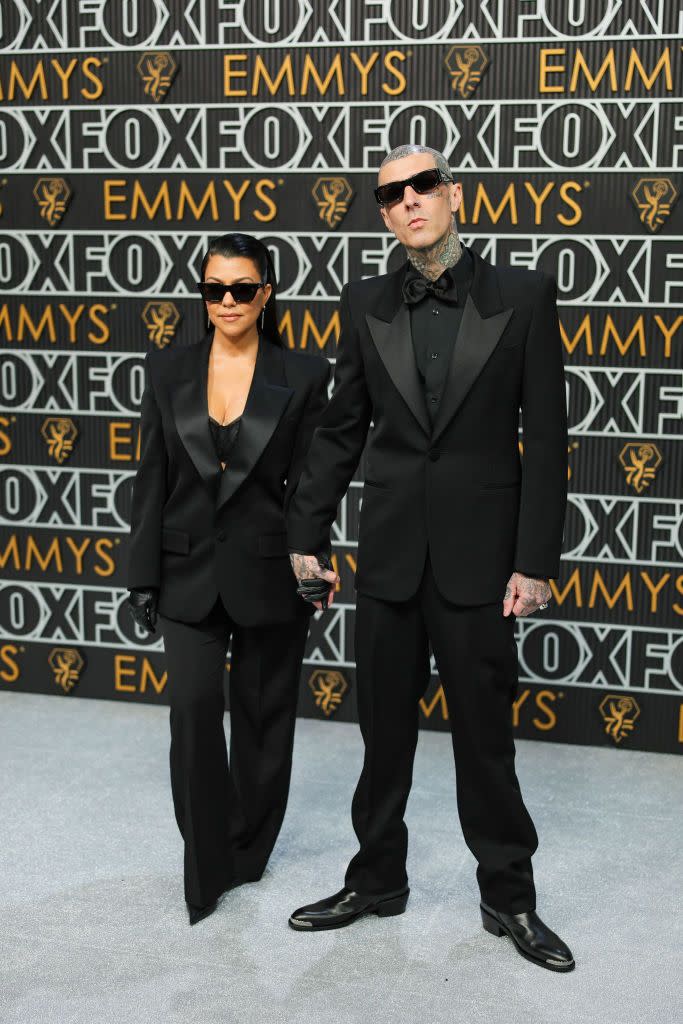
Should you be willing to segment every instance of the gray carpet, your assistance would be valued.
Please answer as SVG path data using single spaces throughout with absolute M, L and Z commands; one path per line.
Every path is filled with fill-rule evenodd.
M 338 889 L 345 863 L 356 848 L 348 809 L 362 755 L 356 726 L 308 721 L 298 723 L 293 785 L 285 825 L 264 880 L 227 894 L 213 916 L 190 929 L 183 900 L 181 845 L 173 817 L 168 776 L 168 710 L 163 708 L 0 692 L 1 845 L 0 854 L 0 1021 L 4 1024 L 187 1024 L 296 1022 L 398 1024 L 518 1024 L 633 1024 L 679 1020 L 681 849 L 681 760 L 670 756 L 519 741 L 517 771 L 542 840 L 535 862 L 540 911 L 573 948 L 578 968 L 570 975 L 551 974 L 522 960 L 507 939 L 496 939 L 481 929 L 473 863 L 457 824 L 449 737 L 422 733 L 409 812 L 411 897 L 406 915 L 391 919 L 365 918 L 348 929 L 316 935 L 295 933 L 286 926 L 292 908 Z

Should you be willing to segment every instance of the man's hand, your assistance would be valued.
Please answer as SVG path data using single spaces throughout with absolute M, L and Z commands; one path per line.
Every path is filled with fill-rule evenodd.
M 508 616 L 511 612 L 520 617 L 528 616 L 540 607 L 550 601 L 552 593 L 548 580 L 530 577 L 514 571 L 507 584 L 503 604 L 503 615 Z
M 297 591 L 304 599 L 310 601 L 319 611 L 333 605 L 334 595 L 334 590 L 339 581 L 339 576 L 331 569 L 330 564 L 324 556 L 290 553 L 290 560 L 298 585 Z M 323 557 L 323 563 L 318 559 Z

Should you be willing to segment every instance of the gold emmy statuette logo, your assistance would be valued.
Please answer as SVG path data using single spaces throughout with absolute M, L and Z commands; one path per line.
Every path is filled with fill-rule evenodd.
M 308 683 L 315 699 L 315 704 L 328 717 L 339 707 L 348 689 L 348 684 L 342 673 L 336 670 L 319 669 L 313 672 L 310 677 Z
M 630 696 L 606 695 L 599 705 L 599 709 L 605 723 L 605 731 L 617 744 L 634 729 L 635 722 L 640 714 L 640 709 L 634 698 Z
M 635 489 L 636 493 L 641 494 L 649 486 L 662 462 L 662 456 L 656 445 L 650 442 L 632 442 L 626 444 L 620 454 L 619 459 L 625 471 L 627 483 Z
M 58 177 L 42 177 L 37 180 L 33 190 L 33 194 L 38 204 L 41 216 L 51 226 L 55 226 L 61 219 L 71 198 L 71 191 L 65 179 Z
M 75 441 L 78 435 L 78 431 L 72 419 L 68 417 L 57 416 L 45 418 L 41 428 L 41 433 L 48 447 L 49 455 L 61 464 L 71 455 Z
M 346 215 L 353 195 L 353 191 L 350 184 L 346 178 L 338 176 L 318 178 L 312 189 L 312 194 L 319 211 L 319 218 L 332 228 L 336 228 Z
M 641 178 L 631 191 L 631 196 L 639 212 L 639 220 L 653 232 L 659 229 L 670 214 L 673 206 L 678 198 L 678 192 L 670 179 L 663 177 L 659 178 Z
M 167 346 L 174 336 L 176 328 L 180 320 L 181 316 L 179 311 L 172 301 L 150 301 L 144 307 L 141 316 L 148 332 L 149 340 L 155 344 L 157 348 L 163 348 Z
M 480 45 L 453 45 L 443 60 L 452 78 L 452 87 L 462 98 L 469 98 L 476 90 L 480 83 L 484 73 L 490 62 Z
M 136 66 L 144 85 L 144 92 L 156 102 L 160 101 L 169 90 L 178 68 L 178 65 L 170 53 L 163 51 L 145 52 L 139 60 Z
M 76 648 L 57 647 L 53 649 L 48 657 L 48 662 L 53 672 L 55 684 L 61 687 L 64 693 L 69 693 L 78 682 L 84 664 L 84 660 Z

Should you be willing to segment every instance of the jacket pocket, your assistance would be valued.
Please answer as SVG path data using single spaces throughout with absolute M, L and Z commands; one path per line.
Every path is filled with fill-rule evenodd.
M 525 335 L 520 331 L 511 333 L 509 337 L 501 339 L 498 347 L 503 350 L 515 349 L 522 345 L 525 340 Z
M 260 535 L 258 539 L 258 552 L 263 557 L 274 557 L 287 556 L 288 552 L 287 535 L 285 531 L 277 533 Z
M 189 554 L 190 544 L 189 534 L 185 531 L 166 527 L 162 527 L 161 536 L 161 546 L 163 550 L 183 555 Z
M 390 490 L 389 485 L 375 481 L 371 479 L 366 478 L 363 482 L 365 486 L 382 490 Z

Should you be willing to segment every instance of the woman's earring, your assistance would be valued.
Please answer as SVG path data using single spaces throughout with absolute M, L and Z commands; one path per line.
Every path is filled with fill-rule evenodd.
M 265 303 L 262 308 L 261 321 L 261 327 L 263 330 L 264 325 L 265 313 Z

